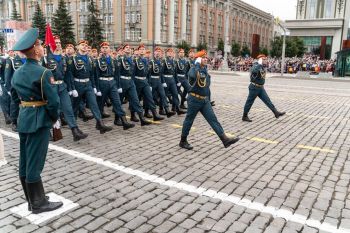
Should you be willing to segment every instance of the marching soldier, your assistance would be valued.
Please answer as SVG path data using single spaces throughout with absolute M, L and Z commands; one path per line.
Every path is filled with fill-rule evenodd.
M 156 106 L 154 102 L 151 88 L 148 81 L 149 63 L 145 57 L 144 59 L 145 50 L 146 52 L 144 45 L 140 45 L 137 49 L 139 54 L 134 61 L 135 65 L 134 74 L 134 84 L 135 82 L 137 92 L 139 97 L 142 96 L 143 98 L 143 102 L 147 110 L 150 109 L 152 113 L 153 119 L 155 121 L 159 121 L 165 119 L 159 115 L 156 110 Z
M 187 67 L 188 62 L 187 61 L 184 57 L 185 56 L 185 52 L 184 49 L 180 49 L 178 53 L 179 57 L 177 61 L 175 63 L 175 71 L 178 82 L 177 85 L 180 88 L 182 86 L 184 90 L 182 92 L 181 97 L 181 101 L 180 108 L 186 109 L 186 107 L 184 104 L 186 97 L 187 94 L 190 88 L 187 75 L 188 71 L 188 65 Z
M 164 62 L 163 67 L 163 75 L 166 85 L 166 91 L 171 95 L 172 99 L 172 107 L 176 112 L 179 116 L 180 115 L 187 113 L 179 108 L 179 101 L 177 87 L 178 82 L 177 79 L 175 71 L 175 64 L 173 58 L 173 50 L 174 49 L 171 48 L 167 49 L 167 56 Z
M 209 96 L 209 89 L 211 78 L 206 68 L 207 64 L 207 59 L 205 51 L 199 51 L 196 55 L 197 60 L 195 66 L 189 70 L 189 81 L 191 85 L 191 89 L 189 91 L 189 95 L 187 100 L 188 104 L 188 109 L 186 117 L 183 124 L 181 139 L 179 146 L 192 151 L 193 147 L 187 142 L 187 137 L 193 124 L 196 115 L 200 112 L 220 138 L 226 148 L 235 143 L 240 139 L 237 137 L 229 137 L 225 134 L 223 129 L 221 125 L 217 119 L 215 114 L 210 103 Z
M 25 55 L 19 52 L 17 52 L 17 54 L 13 57 L 11 57 L 7 58 L 5 70 L 5 85 L 8 95 L 11 95 L 11 82 L 14 72 L 26 62 L 26 60 Z M 17 120 L 19 112 L 19 107 L 11 98 L 10 107 L 10 116 L 12 123 L 12 130 L 16 132 L 17 132 Z
M 128 97 L 129 102 L 129 106 L 131 113 L 131 121 L 137 122 L 141 121 L 141 126 L 152 124 L 144 118 L 143 111 L 137 93 L 135 84 L 133 80 L 135 66 L 131 57 L 131 50 L 129 45 L 125 44 L 123 47 L 123 51 L 124 55 L 119 58 L 118 61 L 120 84 L 116 84 L 121 88 L 120 92 L 122 95 L 122 100 L 124 96 Z M 136 118 L 135 112 L 139 115 L 140 120 Z
M 152 89 L 153 99 L 157 99 L 159 96 L 159 113 L 163 115 L 162 111 L 166 111 L 163 113 L 169 118 L 176 114 L 173 112 L 169 111 L 167 98 L 165 93 L 165 89 L 166 85 L 162 72 L 163 66 L 161 58 L 161 52 L 162 54 L 161 48 L 157 47 L 155 50 L 154 55 L 155 53 L 154 59 L 150 60 L 149 77 L 149 81 Z
M 34 214 L 50 211 L 60 208 L 63 204 L 62 202 L 51 202 L 46 198 L 41 178 L 41 174 L 45 163 L 49 141 L 50 129 L 54 123 L 58 120 L 59 97 L 55 89 L 53 76 L 51 72 L 40 65 L 39 62 L 45 53 L 40 41 L 37 39 L 39 35 L 38 30 L 34 28 L 29 30 L 18 40 L 13 49 L 17 51 L 22 51 L 28 59 L 26 63 L 15 71 L 11 82 L 13 87 L 11 90 L 12 98 L 16 104 L 21 105 L 18 120 L 18 128 L 20 143 L 19 176 L 26 199 L 28 202 L 28 209 Z
M 12 122 L 10 116 L 10 108 L 11 98 L 5 86 L 5 73 L 6 59 L 2 57 L 0 57 L 0 105 L 4 115 L 6 125 L 7 124 L 11 124 Z
M 97 94 L 97 90 L 95 84 L 94 64 L 88 56 L 87 53 L 87 41 L 83 40 L 78 43 L 78 51 L 77 55 L 72 57 L 68 62 L 69 65 L 68 70 L 70 73 L 70 78 L 73 79 L 72 84 L 72 93 L 73 99 L 72 103 L 75 116 L 77 115 L 79 107 L 83 97 L 85 97 L 90 108 L 96 121 L 96 129 L 100 131 L 101 134 L 112 130 L 112 127 L 107 126 L 103 123 L 101 114 L 98 107 L 95 94 Z
M 69 79 L 67 71 L 67 64 L 65 58 L 61 53 L 62 50 L 60 38 L 56 35 L 54 38 L 57 47 L 53 54 L 51 53 L 48 54 L 47 59 L 44 59 L 44 66 L 49 69 L 52 73 L 54 78 L 54 82 L 53 83 L 56 87 L 59 96 L 60 102 L 60 109 L 64 115 L 64 120 L 68 125 L 72 132 L 74 141 L 78 141 L 82 139 L 85 139 L 88 135 L 84 133 L 78 128 L 74 115 L 70 98 L 67 89 L 67 79 Z M 60 121 L 63 122 L 63 116 Z
M 264 88 L 266 73 L 266 71 L 264 67 L 267 58 L 264 54 L 260 54 L 257 58 L 259 62 L 255 62 L 251 70 L 250 79 L 251 82 L 249 86 L 249 94 L 244 107 L 244 111 L 243 115 L 242 120 L 248 122 L 252 122 L 252 121 L 248 116 L 248 114 L 257 96 L 258 97 L 268 106 L 268 107 L 274 114 L 277 119 L 281 116 L 285 115 L 285 112 L 279 112 L 275 107 L 271 101 L 267 93 Z
M 122 107 L 118 91 L 116 79 L 120 78 L 119 77 L 113 59 L 109 56 L 110 48 L 108 42 L 103 42 L 100 44 L 101 50 L 101 57 L 96 60 L 96 77 L 97 87 L 98 93 L 101 92 L 102 96 L 97 98 L 100 110 L 100 112 L 103 112 L 105 102 L 107 98 L 111 99 L 116 120 L 115 123 L 117 122 L 118 118 L 120 118 L 124 130 L 135 127 L 135 125 L 127 122 L 126 116 L 125 112 Z

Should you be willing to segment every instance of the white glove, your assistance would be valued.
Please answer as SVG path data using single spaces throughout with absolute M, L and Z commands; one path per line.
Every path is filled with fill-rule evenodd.
M 100 91 L 96 93 L 96 96 L 102 96 L 102 93 Z
M 97 93 L 97 89 L 95 88 L 93 88 L 95 95 Z
M 72 91 L 70 91 L 68 92 L 69 96 L 72 96 Z
M 7 91 L 9 92 L 7 92 L 9 96 L 11 96 L 11 92 Z
M 118 91 L 118 93 L 122 93 L 123 92 L 122 88 L 120 88 L 116 91 Z
M 151 92 L 152 91 L 152 87 L 150 87 Z
M 180 81 L 178 84 L 177 82 L 177 86 L 180 87 L 181 85 Z
M 61 125 L 59 120 L 57 120 L 55 124 L 54 123 L 53 128 L 58 129 L 60 129 Z
M 167 85 L 168 84 L 164 83 L 162 84 L 165 89 L 167 86 Z
M 75 90 L 73 90 L 72 93 L 73 97 L 78 97 L 78 92 Z

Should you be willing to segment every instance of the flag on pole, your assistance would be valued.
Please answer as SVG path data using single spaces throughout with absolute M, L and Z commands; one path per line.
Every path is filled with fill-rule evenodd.
M 56 50 L 56 46 L 55 42 L 51 29 L 49 22 L 46 26 L 45 43 L 46 46 L 50 47 L 52 52 L 54 52 Z

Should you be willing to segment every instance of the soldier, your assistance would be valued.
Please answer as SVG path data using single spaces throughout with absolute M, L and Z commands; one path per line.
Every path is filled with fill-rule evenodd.
M 149 77 L 149 81 L 152 89 L 153 99 L 157 99 L 159 96 L 159 111 L 160 115 L 165 110 L 164 115 L 165 115 L 169 118 L 176 114 L 173 112 L 169 111 L 167 98 L 165 92 L 166 83 L 162 74 L 163 64 L 162 65 L 161 54 L 162 53 L 161 48 L 157 47 L 156 49 L 155 47 L 155 54 L 154 59 L 150 60 Z
M 252 122 L 252 121 L 248 116 L 248 114 L 257 96 L 258 97 L 259 97 L 268 107 L 274 114 L 277 119 L 281 116 L 285 115 L 285 112 L 279 112 L 275 107 L 271 101 L 267 93 L 264 88 L 266 73 L 266 69 L 265 71 L 264 65 L 266 65 L 266 61 L 267 57 L 263 54 L 261 54 L 257 56 L 258 61 L 254 63 L 252 69 L 251 68 L 250 80 L 251 82 L 249 86 L 249 94 L 244 107 L 244 111 L 243 115 L 242 120 L 248 122 Z
M 134 84 L 135 82 L 137 92 L 139 97 L 142 96 L 143 98 L 143 102 L 147 110 L 150 109 L 152 113 L 153 119 L 155 121 L 159 121 L 165 119 L 159 115 L 156 110 L 156 106 L 154 102 L 151 88 L 149 84 L 148 77 L 149 67 L 149 63 L 146 58 L 144 58 L 145 51 L 146 51 L 144 46 L 142 43 L 137 49 L 139 54 L 134 61 L 135 65 L 134 74 Z
M 54 38 L 56 46 L 57 47 L 53 54 L 51 53 L 48 54 L 47 59 L 44 59 L 44 66 L 49 69 L 52 73 L 54 78 L 54 82 L 53 83 L 56 87 L 59 96 L 60 102 L 60 109 L 64 115 L 64 120 L 68 125 L 72 132 L 74 141 L 78 141 L 85 138 L 89 135 L 83 133 L 78 127 L 75 119 L 70 98 L 67 89 L 67 83 L 70 84 L 67 80 L 69 80 L 69 76 L 68 76 L 66 59 L 61 53 L 62 50 L 60 38 L 56 35 Z M 63 116 L 60 121 L 63 122 Z
M 174 49 L 171 48 L 167 49 L 167 56 L 165 59 L 163 66 L 163 76 L 167 87 L 166 91 L 171 95 L 172 99 L 172 109 L 179 115 L 187 113 L 179 108 L 179 101 L 177 87 L 178 82 L 177 79 L 175 71 L 175 64 L 173 58 L 173 50 Z
M 26 62 L 26 58 L 25 55 L 20 52 L 16 52 L 16 56 L 7 58 L 5 70 L 5 86 L 8 94 L 11 95 L 11 82 L 14 72 Z M 17 121 L 19 110 L 19 105 L 17 104 L 11 99 L 10 108 L 10 116 L 12 123 L 12 130 L 16 132 L 17 132 Z
M 91 51 L 91 58 L 93 59 L 94 63 L 97 58 L 98 60 L 98 52 L 96 48 L 93 48 Z
M 97 90 L 95 84 L 95 76 L 94 65 L 92 61 L 87 54 L 87 41 L 83 40 L 78 43 L 78 51 L 77 55 L 72 57 L 68 62 L 69 65 L 68 70 L 70 73 L 70 78 L 74 80 L 72 82 L 73 107 L 74 113 L 76 117 L 83 96 L 85 97 L 90 108 L 96 121 L 96 128 L 102 134 L 111 130 L 112 130 L 112 127 L 107 126 L 103 123 L 101 114 L 98 107 L 95 94 L 97 94 Z
M 181 97 L 181 101 L 180 108 L 187 109 L 185 105 L 184 104 L 186 97 L 187 94 L 190 88 L 189 81 L 188 83 L 188 78 L 187 74 L 189 70 L 188 64 L 188 61 L 184 58 L 185 54 L 185 53 L 184 49 L 179 49 L 178 55 L 179 57 L 177 61 L 175 63 L 175 71 L 178 82 L 177 85 L 180 88 L 182 86 L 184 90 L 182 92 Z
M 117 122 L 118 118 L 120 118 L 124 130 L 135 127 L 135 125 L 127 122 L 126 116 L 125 112 L 122 107 L 118 91 L 116 81 L 119 77 L 115 65 L 115 63 L 109 55 L 110 49 L 108 42 L 103 42 L 100 44 L 101 50 L 101 57 L 96 60 L 96 74 L 97 90 L 102 93 L 102 97 L 98 97 L 98 101 L 100 112 L 103 112 L 105 102 L 107 97 L 111 99 L 116 120 L 115 123 Z
M 209 89 L 211 78 L 206 68 L 207 64 L 207 59 L 205 51 L 199 51 L 196 55 L 197 60 L 195 66 L 190 69 L 189 74 L 189 81 L 191 85 L 191 89 L 189 91 L 189 95 L 187 100 L 188 104 L 188 111 L 185 119 L 183 125 L 181 139 L 179 146 L 192 151 L 193 147 L 187 142 L 187 137 L 193 124 L 196 115 L 200 112 L 220 138 L 226 148 L 235 143 L 240 139 L 237 137 L 229 137 L 225 134 L 223 129 L 221 125 L 218 121 L 210 103 L 209 98 Z
M 187 66 L 188 66 L 187 68 L 189 72 L 190 68 L 192 68 L 195 64 L 195 57 L 194 59 L 195 51 L 192 49 L 190 49 L 189 52 L 189 58 Z
M 5 86 L 5 73 L 6 59 L 2 57 L 0 57 L 0 105 L 4 115 L 6 125 L 7 124 L 11 124 L 12 122 L 10 116 L 10 108 L 11 98 Z
M 17 51 L 22 51 L 28 59 L 26 63 L 15 71 L 11 82 L 12 86 L 11 92 L 14 102 L 21 105 L 18 121 L 18 128 L 20 143 L 19 176 L 26 199 L 28 202 L 28 209 L 34 214 L 50 211 L 60 208 L 63 204 L 62 202 L 50 202 L 46 196 L 41 179 L 41 175 L 45 162 L 49 141 L 50 128 L 54 122 L 58 120 L 59 97 L 55 89 L 53 75 L 50 71 L 39 65 L 39 61 L 43 57 L 44 51 L 40 41 L 37 39 L 39 35 L 38 30 L 34 28 L 29 30 L 18 40 L 13 49 Z
M 129 44 L 124 44 L 123 49 L 124 55 L 118 59 L 118 64 L 120 79 L 120 84 L 116 86 L 121 87 L 120 93 L 121 91 L 122 97 L 127 96 L 129 100 L 129 106 L 131 113 L 131 121 L 137 122 L 141 121 L 141 126 L 152 124 L 144 118 L 143 111 L 142 107 L 141 107 L 137 93 L 135 84 L 133 80 L 134 72 L 135 67 L 131 57 L 131 50 Z M 138 113 L 140 120 L 136 118 L 135 112 Z

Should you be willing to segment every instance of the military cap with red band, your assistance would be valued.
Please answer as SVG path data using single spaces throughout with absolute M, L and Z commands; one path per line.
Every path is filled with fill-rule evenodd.
M 100 46 L 101 47 L 106 46 L 110 46 L 109 42 L 105 41 L 101 43 Z

